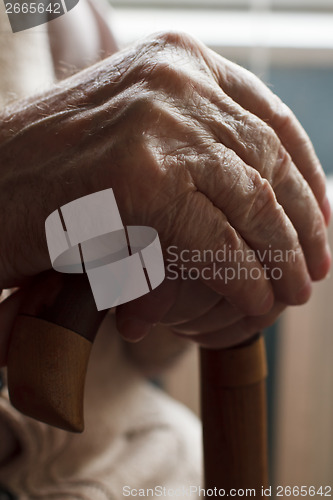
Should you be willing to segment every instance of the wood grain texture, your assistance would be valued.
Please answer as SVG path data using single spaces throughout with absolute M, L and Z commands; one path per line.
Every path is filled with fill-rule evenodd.
M 98 311 L 93 296 L 87 275 L 85 274 L 78 274 L 74 275 L 50 271 L 37 275 L 29 289 L 29 293 L 24 299 L 20 310 L 20 314 L 36 317 L 57 325 L 77 333 L 93 342 L 98 329 L 108 310 Z
M 265 379 L 267 375 L 267 369 L 263 338 L 259 337 L 249 345 L 217 351 L 201 349 L 201 397 L 204 443 L 205 465 L 205 488 L 222 488 L 228 491 L 233 488 L 238 489 L 255 489 L 257 497 L 261 495 L 261 487 L 268 487 L 267 426 Z
M 76 432 L 82 432 L 84 428 L 83 407 L 84 386 L 86 373 L 92 342 L 72 331 L 35 317 L 19 315 L 15 324 L 10 347 L 8 361 L 8 385 L 11 403 L 21 412 L 36 419 L 66 430 Z

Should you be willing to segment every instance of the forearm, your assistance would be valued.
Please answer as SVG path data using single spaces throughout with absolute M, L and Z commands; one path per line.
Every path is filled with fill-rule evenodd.
M 20 100 L 0 112 L 0 189 L 1 233 L 6 236 L 0 244 L 0 286 L 10 286 L 14 284 L 9 277 L 13 274 L 30 275 L 48 268 L 50 264 L 47 256 L 44 232 L 44 223 L 47 216 L 61 205 L 81 195 L 97 190 L 92 184 L 96 178 L 89 170 L 93 169 L 98 161 L 98 151 L 101 139 L 98 129 L 106 129 L 106 120 L 101 110 L 94 105 L 98 99 L 97 95 L 101 90 L 97 83 L 102 77 L 111 82 L 115 80 L 116 74 L 112 64 L 104 64 L 103 67 L 96 66 L 60 83 L 42 95 L 25 100 Z M 9 270 L 16 265 L 13 261 L 24 262 L 31 256 L 35 265 L 34 250 L 36 244 L 41 253 L 37 269 L 33 263 L 27 265 L 26 269 Z M 109 96 L 112 92 L 112 83 L 106 91 Z M 6 281 L 2 279 L 3 275 L 7 276 Z M 10 255 L 6 254 L 10 247 Z
M 74 73 L 106 57 L 111 55 L 118 50 L 117 44 L 107 20 L 110 14 L 110 6 L 100 0 L 91 2 L 88 0 L 81 0 L 75 8 L 64 16 L 58 18 L 47 24 L 51 52 L 56 75 L 59 80 L 69 76 Z

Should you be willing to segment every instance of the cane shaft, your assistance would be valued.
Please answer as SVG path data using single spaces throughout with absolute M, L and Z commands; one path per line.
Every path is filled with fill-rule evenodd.
M 263 338 L 259 336 L 249 344 L 229 349 L 219 350 L 213 350 L 201 349 L 201 395 L 204 447 L 204 460 L 205 484 L 206 488 L 212 488 L 224 489 L 228 492 L 232 489 L 254 489 L 259 497 L 262 487 L 268 486 L 267 427 L 266 398 L 265 380 L 267 373 L 265 351 Z

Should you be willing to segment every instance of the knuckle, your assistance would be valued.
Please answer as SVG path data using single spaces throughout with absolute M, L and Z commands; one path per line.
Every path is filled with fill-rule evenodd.
M 254 184 L 254 195 L 253 200 L 250 211 L 250 218 L 257 218 L 261 214 L 265 215 L 274 209 L 276 204 L 276 200 L 274 192 L 269 182 L 265 179 L 258 179 L 259 175 L 256 174 Z
M 271 155 L 275 156 L 281 145 L 280 141 L 277 135 L 273 129 L 268 125 L 263 122 L 262 121 L 261 133 L 261 137 L 262 141 L 261 148 L 263 152 L 265 152 L 266 156 L 271 156 Z
M 290 109 L 276 94 L 272 94 L 271 109 L 272 107 L 272 116 L 271 121 L 274 128 L 277 131 L 278 135 L 283 133 L 285 130 L 289 130 L 294 120 L 294 115 Z
M 228 224 L 223 228 L 223 233 L 221 239 L 223 242 L 224 247 L 233 251 L 240 250 L 241 248 L 241 241 L 235 229 L 229 224 Z
M 245 128 L 245 134 L 246 142 L 259 153 L 259 154 L 269 158 L 272 154 L 276 154 L 277 149 L 280 145 L 280 141 L 273 129 L 262 120 L 254 115 L 247 114 L 239 123 L 240 132 L 241 134 Z
M 219 174 L 222 170 L 222 174 L 228 176 L 228 182 L 215 183 L 216 175 L 212 175 L 206 179 L 212 183 L 212 189 L 215 185 L 215 196 L 219 199 L 223 199 L 224 208 L 233 218 L 237 218 L 240 211 L 242 217 L 244 211 L 242 206 L 237 198 L 234 194 L 234 190 L 240 185 L 244 185 L 248 181 L 250 185 L 249 189 L 252 189 L 252 181 L 246 174 L 244 165 L 239 162 L 239 158 L 234 151 L 226 147 L 221 143 L 219 144 L 214 144 L 211 148 L 211 152 L 214 156 L 214 161 L 209 165 L 213 172 Z M 257 173 L 255 170 L 254 175 Z
M 274 174 L 274 167 L 275 159 L 278 157 L 281 146 L 280 140 L 275 132 L 271 127 L 261 120 L 256 117 L 251 124 L 250 131 L 247 135 L 246 141 L 254 150 L 259 160 L 259 167 L 262 176 L 266 178 L 271 182 Z
M 164 57 L 156 62 L 150 73 L 150 87 L 155 88 L 159 91 L 163 90 L 165 92 L 175 100 L 180 97 L 184 97 L 188 92 L 188 76 L 182 71 L 181 64 L 177 65 L 172 61 Z
M 144 114 L 148 112 L 148 114 L 152 105 L 152 101 L 151 97 L 148 92 L 143 92 L 138 95 L 132 99 L 127 108 L 129 113 L 131 114 L 138 115 L 138 117 L 141 117 L 143 113 Z
M 158 33 L 156 37 L 163 45 L 170 45 L 178 47 L 186 47 L 186 48 L 196 42 L 194 38 L 190 35 L 185 32 L 179 31 L 168 30 L 164 31 Z
M 255 186 L 253 197 L 246 215 L 248 230 L 253 231 L 254 228 L 257 234 L 260 234 L 261 239 L 272 238 L 277 230 L 279 228 L 284 226 L 285 218 L 284 210 L 277 202 L 274 191 L 268 181 L 260 178 L 259 185 Z
M 292 161 L 290 155 L 282 145 L 279 146 L 278 152 L 276 156 L 276 160 L 272 172 L 271 179 L 271 183 L 274 188 L 277 188 L 281 184 L 287 179 L 291 169 Z
M 165 51 L 156 53 L 147 59 L 136 65 L 136 71 L 133 85 L 134 89 L 139 86 L 139 90 L 143 90 L 147 93 L 154 93 L 155 97 L 161 100 L 170 100 L 175 101 L 180 97 L 181 99 L 192 96 L 193 91 L 192 88 L 196 83 L 195 72 L 195 63 L 190 58 L 187 52 L 180 52 L 175 58 L 173 54 Z M 139 78 L 139 84 L 137 81 Z

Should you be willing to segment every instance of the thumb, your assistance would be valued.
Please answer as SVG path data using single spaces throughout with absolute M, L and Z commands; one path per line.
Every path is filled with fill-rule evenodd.
M 150 330 L 154 324 L 160 322 L 175 302 L 180 284 L 180 280 L 171 280 L 165 279 L 157 288 L 149 293 L 130 302 L 121 305 L 116 308 L 116 321 L 117 327 L 120 333 L 126 340 L 134 342 L 141 340 Z

